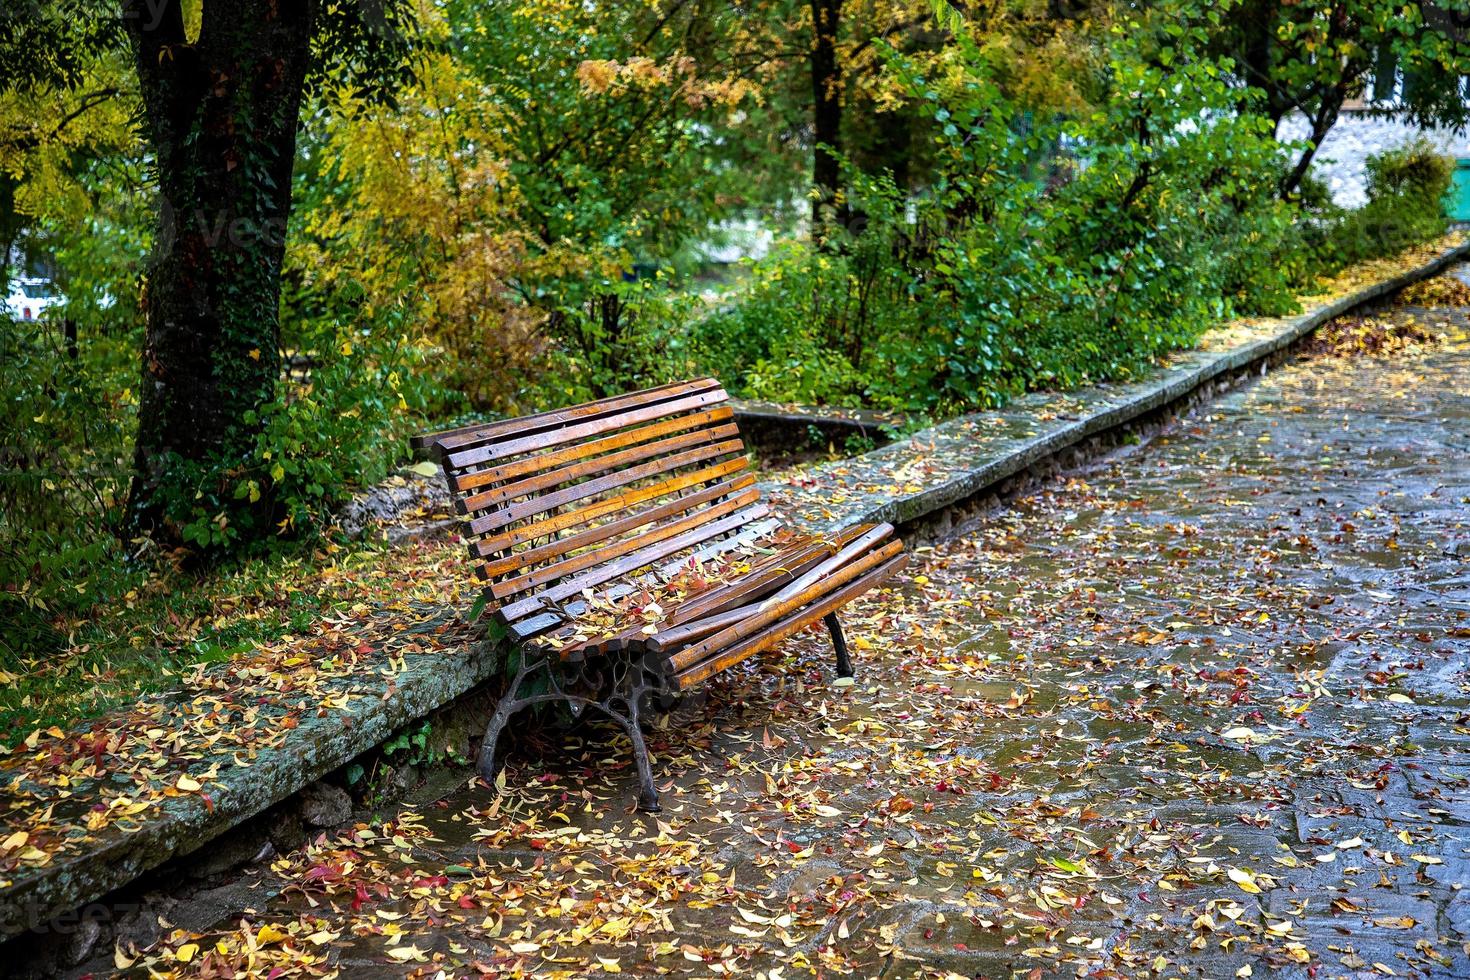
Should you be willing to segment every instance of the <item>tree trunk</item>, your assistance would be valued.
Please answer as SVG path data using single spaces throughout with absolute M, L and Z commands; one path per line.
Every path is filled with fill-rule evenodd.
M 810 0 L 813 28 L 813 43 L 810 62 L 813 93 L 814 149 L 813 174 L 814 194 L 812 210 L 813 234 L 821 226 L 824 211 L 833 207 L 840 193 L 840 171 L 838 155 L 841 143 L 841 77 L 837 54 L 837 46 L 842 0 Z
M 1295 196 L 1322 142 L 1335 124 L 1346 96 L 1340 87 L 1325 95 L 1312 119 L 1312 129 L 1306 148 L 1290 171 L 1282 177 L 1279 190 L 1280 199 L 1287 200 Z
M 16 179 L 8 173 L 0 172 L 0 287 L 8 290 L 11 277 L 10 254 L 23 226 L 22 220 L 14 206 L 14 195 L 17 185 Z
M 134 52 L 145 114 L 145 130 L 158 164 L 160 212 L 143 295 L 146 329 L 134 474 L 128 509 L 129 532 L 153 531 L 176 541 L 179 530 L 164 519 L 169 502 L 182 500 L 216 512 L 215 499 L 230 500 L 239 469 L 252 455 L 260 424 L 252 414 L 273 397 L 279 377 L 279 287 L 299 114 L 317 5 L 312 1 L 280 3 L 276 0 L 205 0 L 198 39 L 186 38 L 180 0 L 163 0 L 161 7 L 148 6 L 146 16 L 125 17 Z

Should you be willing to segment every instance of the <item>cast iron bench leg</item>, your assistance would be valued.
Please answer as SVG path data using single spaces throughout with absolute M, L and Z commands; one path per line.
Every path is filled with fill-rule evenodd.
M 546 666 L 544 661 L 528 661 L 523 657 L 513 679 L 498 703 L 482 739 L 477 759 L 479 772 L 486 782 L 493 785 L 504 762 L 497 751 L 500 734 L 513 715 L 519 710 L 535 701 L 520 697 L 522 683 L 532 671 Z
M 630 704 L 630 709 L 626 727 L 629 735 L 639 774 L 640 786 L 638 810 L 642 812 L 657 813 L 662 810 L 651 769 L 651 762 L 643 735 L 640 728 L 638 713 L 638 701 L 636 697 Z
M 844 634 L 836 613 L 832 611 L 823 618 L 830 632 L 836 655 L 836 669 L 838 677 L 852 677 L 854 673 L 851 664 Z

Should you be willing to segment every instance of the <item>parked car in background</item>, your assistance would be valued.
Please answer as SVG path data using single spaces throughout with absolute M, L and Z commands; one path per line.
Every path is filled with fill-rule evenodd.
M 51 280 L 43 278 L 23 277 L 11 281 L 6 298 L 6 308 L 10 315 L 17 320 L 33 321 L 42 319 L 51 307 L 59 305 L 65 301 Z

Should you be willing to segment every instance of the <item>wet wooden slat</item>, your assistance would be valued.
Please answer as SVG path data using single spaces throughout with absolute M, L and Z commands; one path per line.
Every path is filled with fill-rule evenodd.
M 748 605 L 775 591 L 798 574 L 834 552 L 834 547 L 830 542 L 820 541 L 816 543 L 799 544 L 754 564 L 735 581 L 719 585 L 695 595 L 673 607 L 658 625 L 659 630 L 666 630 L 674 624 L 700 619 L 722 612 L 733 605 Z M 583 647 L 589 654 L 600 654 L 627 647 L 634 641 L 645 643 L 653 639 L 640 624 L 602 639 L 591 641 Z
M 622 518 L 605 523 L 486 563 L 477 569 L 484 578 L 493 578 L 548 561 L 664 519 L 671 518 L 728 495 L 742 494 L 754 486 L 755 477 L 747 473 L 721 481 L 695 493 L 681 496 Z
M 682 603 L 672 610 L 663 625 L 670 627 L 698 620 L 738 605 L 747 605 L 792 580 L 796 575 L 836 552 L 834 544 L 824 539 L 816 539 L 805 544 L 779 553 L 752 565 L 737 578 L 721 584 Z
M 695 412 L 729 399 L 722 388 L 686 396 L 670 402 L 657 403 L 529 435 L 517 436 L 444 454 L 444 466 L 452 471 L 469 466 L 480 466 L 527 452 L 537 452 L 642 423 L 664 418 L 685 412 Z
M 510 621 L 543 609 L 547 605 L 580 593 L 583 589 L 597 586 L 617 577 L 633 572 L 717 535 L 739 527 L 769 513 L 764 504 L 757 504 L 728 516 L 702 525 L 666 541 L 662 541 L 603 566 L 580 574 L 556 584 L 533 596 L 501 607 L 500 612 Z
M 682 451 L 705 444 L 727 442 L 739 447 L 730 451 L 744 452 L 744 444 L 738 437 L 738 429 L 732 425 L 686 433 L 632 447 L 539 473 L 525 479 L 503 484 L 459 500 L 458 507 L 460 514 L 471 514 L 493 506 L 599 474 L 611 473 L 622 467 L 661 457 L 667 459 Z
M 681 670 L 738 641 L 743 637 L 780 619 L 830 589 L 838 587 L 858 576 L 873 566 L 902 552 L 902 544 L 892 540 L 883 548 L 869 552 L 833 571 L 814 585 L 788 586 L 750 610 L 750 615 L 739 623 L 724 629 L 681 649 L 670 657 L 670 662 L 676 670 Z
M 771 534 L 779 525 L 779 521 L 768 517 L 753 520 L 745 527 L 730 537 L 703 544 L 687 554 L 653 572 L 665 581 L 688 563 L 714 560 L 722 554 L 747 542 Z M 541 635 L 549 631 L 568 617 L 574 618 L 586 611 L 587 603 L 579 597 L 563 602 L 558 613 L 548 613 L 515 621 L 506 620 L 501 610 L 496 610 L 495 616 L 519 640 Z M 628 595 L 642 587 L 635 577 L 629 580 L 609 587 L 603 595 L 606 600 L 615 601 Z M 646 574 L 647 570 L 639 570 L 638 576 Z
M 890 577 L 907 564 L 908 555 L 901 552 L 896 556 L 788 618 L 775 623 L 700 662 L 691 664 L 675 673 L 676 681 L 680 689 L 687 689 L 763 650 L 768 649 L 793 634 L 820 620 L 825 616 Z
M 415 449 L 437 447 L 453 449 L 479 441 L 490 441 L 512 432 L 526 434 L 547 428 L 565 424 L 571 420 L 616 413 L 630 407 L 668 399 L 682 394 L 719 388 L 719 383 L 713 377 L 674 383 L 585 403 L 514 418 L 474 424 L 414 437 L 410 444 Z
M 724 475 L 746 466 L 743 443 L 738 439 L 730 439 L 668 455 L 527 499 L 482 514 L 471 521 L 469 527 L 471 533 L 484 534 L 504 526 L 580 501 L 596 497 L 609 491 L 675 471 L 684 467 L 733 455 L 735 466 L 719 475 Z
M 492 588 L 494 596 L 502 601 L 521 592 L 554 582 L 591 566 L 629 554 L 682 533 L 701 524 L 708 523 L 758 501 L 759 491 L 752 487 L 735 496 L 693 511 L 673 520 L 662 523 L 633 538 L 627 538 L 498 582 Z M 682 503 L 690 498 L 681 498 L 675 503 Z
M 517 545 L 573 527 L 582 525 L 609 514 L 624 511 L 636 505 L 737 474 L 748 468 L 744 456 L 624 493 L 612 498 L 591 503 L 579 509 L 547 517 L 469 544 L 471 556 L 482 558 L 509 550 Z
M 707 431 L 729 432 L 729 436 L 738 435 L 738 427 L 732 423 L 728 426 L 711 424 L 728 422 L 733 416 L 733 409 L 726 404 L 706 411 L 676 417 L 616 432 L 612 435 L 550 451 L 523 456 L 490 468 L 467 471 L 452 478 L 452 489 L 466 492 L 495 483 L 512 480 L 564 464 L 644 442 L 651 439 L 708 426 Z

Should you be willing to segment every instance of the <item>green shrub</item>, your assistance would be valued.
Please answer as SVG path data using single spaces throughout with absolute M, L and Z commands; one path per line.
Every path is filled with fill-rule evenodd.
M 247 424 L 263 423 L 251 452 L 241 459 L 213 459 L 176 466 L 193 474 L 173 483 L 179 490 L 163 501 L 165 518 L 179 526 L 182 538 L 204 550 L 222 553 L 266 545 L 275 538 L 318 534 L 331 512 L 357 489 L 382 479 L 407 453 L 407 437 L 420 428 L 425 415 L 439 416 L 448 400 L 428 366 L 430 346 L 414 337 L 396 310 L 370 322 L 339 328 L 329 321 L 297 325 L 298 353 L 311 365 L 304 380 L 282 382 L 274 399 L 245 419 Z
M 58 325 L 48 322 L 14 322 L 0 316 L 0 428 L 6 435 L 0 447 L 0 624 L 0 654 L 11 653 L 45 635 L 52 615 L 114 593 L 121 551 L 111 530 L 127 487 L 130 443 L 136 400 L 130 386 L 119 377 L 135 363 L 126 337 L 86 336 L 75 359 L 70 356 Z
M 9 322 L 0 320 L 0 420 L 8 437 L 0 448 L 0 666 L 8 667 L 63 645 L 68 624 L 106 610 L 148 580 L 160 558 L 143 541 L 125 542 L 115 536 L 132 474 L 132 434 L 136 427 L 139 326 L 113 334 L 84 330 L 74 358 L 55 324 Z M 406 437 L 428 416 L 440 417 L 447 402 L 428 363 L 429 353 L 396 318 L 344 330 L 321 324 L 297 326 L 295 339 L 315 363 L 306 379 L 282 383 L 278 397 L 262 409 L 265 426 L 248 458 L 197 464 L 187 490 L 166 501 L 168 517 L 211 559 L 293 545 L 320 532 L 332 509 L 360 487 L 380 479 L 407 453 Z
M 1368 202 L 1356 210 L 1342 210 L 1324 199 L 1319 188 L 1310 188 L 1314 217 L 1309 230 L 1314 257 L 1320 272 L 1331 273 L 1353 263 L 1394 254 L 1412 245 L 1444 235 L 1449 223 L 1442 204 L 1452 179 L 1455 161 L 1436 152 L 1432 145 L 1422 138 L 1370 157 L 1365 164 Z
M 1239 312 L 1286 312 L 1308 267 L 1293 208 L 1277 200 L 1275 186 L 1284 156 L 1263 118 L 1239 111 L 1228 65 L 1202 56 L 1204 31 L 1162 21 L 1119 29 L 1097 111 L 1082 118 L 1039 119 L 1021 110 L 993 79 L 987 52 L 961 36 L 945 75 L 932 81 L 897 51 L 887 51 L 888 74 L 928 114 L 934 147 L 932 179 L 915 192 L 886 179 L 848 172 L 849 210 L 858 220 L 818 230 L 816 246 L 786 246 L 750 268 L 748 281 L 692 332 L 691 355 L 747 395 L 813 403 L 866 404 L 943 414 L 999 404 L 1025 390 L 1132 376 L 1169 350 L 1190 344 L 1211 324 Z
M 703 315 L 703 302 L 698 295 L 675 287 L 673 281 L 661 273 L 649 279 L 595 278 L 567 286 L 561 304 L 553 309 L 545 332 L 556 339 L 539 357 L 524 389 L 525 408 L 555 407 L 616 394 L 690 376 L 700 369 L 689 359 L 685 325 Z

